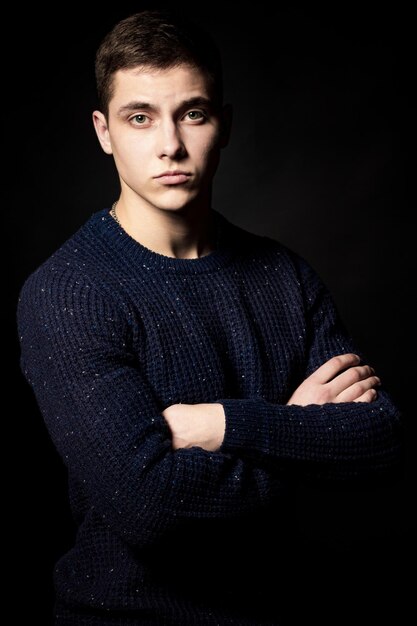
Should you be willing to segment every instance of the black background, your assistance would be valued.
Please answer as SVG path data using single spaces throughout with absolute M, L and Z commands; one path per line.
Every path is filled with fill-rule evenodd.
M 213 206 L 234 222 L 254 232 L 275 237 L 308 259 L 327 283 L 348 328 L 404 412 L 407 444 L 411 438 L 410 420 L 413 389 L 411 358 L 414 318 L 410 300 L 412 282 L 412 248 L 406 188 L 404 139 L 408 125 L 408 101 L 406 93 L 411 64 L 407 47 L 410 15 L 379 9 L 377 14 L 351 4 L 338 4 L 337 10 L 289 8 L 269 9 L 259 1 L 245 10 L 218 3 L 183 6 L 188 15 L 203 23 L 216 38 L 224 57 L 226 99 L 234 104 L 234 130 L 216 178 Z M 17 338 L 14 318 L 18 292 L 25 278 L 89 217 L 92 212 L 111 205 L 119 190 L 112 160 L 101 152 L 90 121 L 95 105 L 93 57 L 100 40 L 117 20 L 151 4 L 118 2 L 117 9 L 98 8 L 80 11 L 74 8 L 16 10 L 5 23 L 14 42 L 4 53 L 4 155 L 9 165 L 6 175 L 3 220 L 7 258 L 4 272 L 11 278 L 6 343 L 12 350 L 10 408 L 6 412 L 13 433 L 7 436 L 4 453 L 12 452 L 5 478 L 11 490 L 7 503 L 13 530 L 10 578 L 21 618 L 48 625 L 52 602 L 52 571 L 55 560 L 71 545 L 73 532 L 67 501 L 65 472 L 44 426 L 29 387 L 19 372 Z M 313 590 L 304 616 L 313 622 L 334 613 L 334 624 L 340 624 L 348 606 L 356 624 L 403 622 L 407 600 L 405 568 L 410 542 L 410 486 L 406 471 L 388 484 L 351 489 L 303 489 L 298 496 L 299 537 L 309 556 Z

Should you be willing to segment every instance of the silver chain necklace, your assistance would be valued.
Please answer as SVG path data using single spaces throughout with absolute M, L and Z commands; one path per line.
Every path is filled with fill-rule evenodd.
M 121 228 L 121 224 L 116 212 L 116 208 L 118 201 L 115 201 L 112 205 L 110 212 L 110 214 L 112 217 Z

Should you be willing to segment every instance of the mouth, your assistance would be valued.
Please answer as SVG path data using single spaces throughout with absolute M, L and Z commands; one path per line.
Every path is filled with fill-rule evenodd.
M 188 181 L 191 177 L 191 173 L 177 170 L 167 171 L 163 173 L 158 176 L 154 177 L 158 182 L 164 185 L 175 185 L 182 184 Z

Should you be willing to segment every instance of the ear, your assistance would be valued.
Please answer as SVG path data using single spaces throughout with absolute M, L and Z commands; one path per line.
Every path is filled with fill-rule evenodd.
M 223 148 L 227 146 L 229 142 L 231 132 L 233 112 L 232 104 L 225 104 L 222 109 L 221 114 L 221 126 L 220 143 L 220 147 Z
M 98 139 L 103 150 L 107 154 L 112 154 L 112 149 L 107 120 L 103 113 L 98 110 L 94 111 L 92 116 L 95 129 Z

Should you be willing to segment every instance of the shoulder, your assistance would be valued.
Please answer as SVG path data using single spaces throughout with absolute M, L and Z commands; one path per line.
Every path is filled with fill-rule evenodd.
M 244 273 L 250 272 L 260 285 L 265 281 L 270 284 L 274 284 L 285 297 L 302 303 L 308 310 L 315 302 L 332 299 L 330 293 L 326 285 L 312 263 L 301 254 L 295 251 L 280 241 L 270 236 L 253 233 L 235 224 L 229 222 L 232 238 L 235 242 L 237 264 L 242 266 Z
M 104 298 L 108 298 L 104 271 L 106 255 L 105 244 L 100 238 L 96 223 L 106 211 L 99 211 L 93 215 L 47 259 L 28 276 L 20 290 L 19 299 L 19 308 L 25 304 L 32 306 L 39 306 L 42 302 L 55 301 L 56 304 L 75 297 L 82 291 L 85 295 L 89 290 L 102 294 Z
M 21 361 L 26 364 L 27 371 L 38 366 L 55 351 L 63 358 L 70 358 L 71 353 L 74 359 L 99 349 L 103 356 L 113 350 L 121 351 L 132 341 L 134 319 L 111 293 L 100 285 L 95 284 L 88 275 L 76 269 L 51 260 L 45 263 L 29 276 L 22 287 L 17 304 L 17 327 L 21 349 Z
M 249 260 L 253 263 L 263 267 L 267 270 L 272 270 L 280 275 L 285 274 L 291 275 L 295 279 L 301 281 L 308 280 L 314 276 L 318 276 L 311 264 L 301 255 L 277 239 L 267 235 L 258 234 L 250 231 L 227 220 L 231 238 L 238 258 Z
M 17 306 L 17 319 L 19 328 L 28 326 L 32 324 L 59 327 L 61 323 L 71 321 L 80 324 L 96 319 L 123 317 L 123 303 L 119 303 L 119 298 L 109 286 L 101 267 L 103 256 L 102 244 L 92 228 L 92 221 L 98 217 L 96 213 L 86 223 L 43 263 L 27 277 L 20 291 Z
M 107 210 L 103 210 L 92 214 L 78 229 L 75 233 L 63 242 L 61 246 L 57 249 L 33 272 L 31 276 L 48 276 L 52 277 L 68 269 L 76 271 L 82 274 L 93 274 L 99 271 L 100 260 L 103 255 L 103 251 L 105 243 L 100 236 L 99 222 L 107 212 Z

